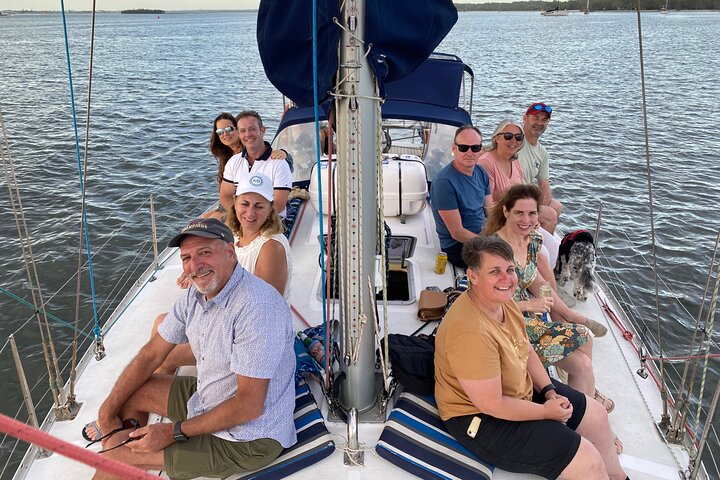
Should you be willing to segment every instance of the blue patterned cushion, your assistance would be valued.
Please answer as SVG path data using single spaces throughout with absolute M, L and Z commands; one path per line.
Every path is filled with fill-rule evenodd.
M 398 400 L 379 439 L 376 450 L 379 455 L 399 467 L 423 479 L 444 480 L 454 479 L 471 480 L 488 480 L 492 478 L 494 466 L 481 461 L 457 442 L 447 430 L 439 416 L 433 397 L 416 395 L 404 392 Z
M 274 462 L 262 469 L 252 472 L 230 477 L 234 480 L 271 480 L 284 478 L 329 456 L 335 449 L 335 445 L 325 425 L 320 412 L 307 384 L 303 383 L 296 387 L 296 404 L 294 414 L 294 418 L 298 442 L 294 445 L 284 450 Z

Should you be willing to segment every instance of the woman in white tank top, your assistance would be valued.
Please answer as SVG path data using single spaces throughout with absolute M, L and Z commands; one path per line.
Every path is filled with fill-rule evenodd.
M 243 268 L 275 287 L 287 301 L 289 294 L 289 288 L 292 266 L 289 242 L 283 233 L 285 228 L 273 205 L 273 190 L 272 181 L 263 174 L 256 173 L 244 177 L 238 185 L 234 203 L 227 215 L 226 223 L 230 228 L 237 239 L 236 250 L 238 260 Z
M 245 270 L 276 288 L 287 302 L 289 296 L 289 288 L 292 266 L 289 243 L 283 233 L 285 228 L 273 205 L 273 187 L 271 179 L 264 174 L 254 173 L 243 178 L 238 185 L 234 203 L 227 215 L 226 222 L 237 239 L 235 245 L 238 261 Z M 179 366 L 195 364 L 195 358 L 187 343 L 176 346 L 156 373 L 173 374 Z M 188 288 L 190 283 L 183 273 L 176 282 L 183 288 Z M 166 313 L 162 313 L 155 319 L 152 334 L 156 333 L 158 325 L 164 320 Z

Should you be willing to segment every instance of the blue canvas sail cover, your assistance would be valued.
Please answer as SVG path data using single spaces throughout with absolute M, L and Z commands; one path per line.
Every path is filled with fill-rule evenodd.
M 382 93 L 384 83 L 401 79 L 411 73 L 420 66 L 450 30 L 457 19 L 457 12 L 451 0 L 367 0 L 366 11 L 365 44 L 372 44 L 369 56 L 370 64 L 380 82 Z M 300 107 L 313 105 L 312 67 L 312 0 L 261 0 L 258 14 L 257 37 L 260 56 L 267 77 L 278 90 Z M 334 77 L 338 67 L 338 47 L 341 29 L 333 23 L 333 17 L 340 17 L 339 0 L 317 0 L 318 90 L 320 104 L 328 99 L 334 83 Z
M 397 119 L 439 123 L 448 125 L 459 126 L 472 123 L 469 113 L 459 106 L 461 93 L 465 87 L 463 78 L 467 74 L 471 79 L 474 75 L 471 69 L 457 56 L 440 53 L 433 53 L 412 73 L 401 79 L 386 83 L 386 98 L 381 106 L 382 118 L 387 119 Z M 313 107 L 293 107 L 284 113 L 278 128 L 278 132 L 292 125 L 308 123 L 314 121 Z M 329 100 L 320 105 L 319 120 L 327 120 L 330 106 Z

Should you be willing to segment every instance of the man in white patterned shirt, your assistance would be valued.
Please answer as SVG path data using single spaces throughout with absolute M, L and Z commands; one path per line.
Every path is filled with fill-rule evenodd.
M 158 330 L 121 375 L 100 410 L 97 424 L 103 433 L 121 429 L 102 441 L 107 456 L 150 470 L 165 470 L 172 479 L 189 479 L 201 476 L 224 477 L 262 467 L 272 462 L 283 450 L 296 442 L 293 419 L 295 360 L 290 312 L 287 305 L 274 288 L 247 272 L 237 263 L 232 234 L 227 226 L 215 219 L 196 219 L 170 241 L 169 246 L 179 248 L 184 271 L 193 284 L 176 303 Z M 153 374 L 175 345 L 189 342 L 197 361 L 197 378 Z M 122 430 L 122 419 L 136 418 L 145 426 L 148 412 L 157 413 L 171 419 L 175 423 L 163 423 Z M 94 478 L 99 479 L 113 478 L 99 471 Z

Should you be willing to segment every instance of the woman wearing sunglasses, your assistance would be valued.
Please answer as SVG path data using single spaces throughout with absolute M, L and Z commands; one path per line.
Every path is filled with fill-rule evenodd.
M 478 160 L 478 164 L 486 171 L 490 179 L 491 195 L 491 209 L 499 201 L 510 186 L 523 183 L 523 177 L 524 173 L 516 154 L 524 146 L 524 134 L 522 128 L 511 120 L 504 120 L 498 124 L 491 137 L 491 145 Z
M 491 138 L 491 147 L 479 158 L 478 162 L 486 171 L 490 178 L 493 206 L 502 198 L 505 192 L 510 186 L 524 183 L 524 172 L 517 154 L 523 147 L 525 143 L 525 136 L 522 127 L 510 120 L 503 120 L 496 128 Z M 546 232 L 553 233 L 557 227 L 558 215 L 555 210 L 546 206 L 541 206 L 541 225 Z
M 558 381 L 551 381 L 534 349 L 530 348 L 522 313 L 512 298 L 517 282 L 512 248 L 499 237 L 478 236 L 465 243 L 462 254 L 468 268 L 469 290 L 461 294 L 449 309 L 438 329 L 435 344 L 435 394 L 439 413 L 449 432 L 466 448 L 482 459 L 510 472 L 530 473 L 550 479 L 625 479 L 626 475 L 621 466 L 613 442 L 614 437 L 606 412 L 601 405 L 579 392 Z
M 212 154 L 218 161 L 218 171 L 217 175 L 218 185 L 222 183 L 224 169 L 229 159 L 234 155 L 242 152 L 244 148 L 237 131 L 237 120 L 233 115 L 227 112 L 222 112 L 215 118 L 212 132 L 210 138 L 210 149 Z M 289 154 L 284 150 L 281 149 L 272 151 L 270 158 L 274 160 L 287 160 Z M 220 205 L 216 213 L 222 214 L 225 213 Z

